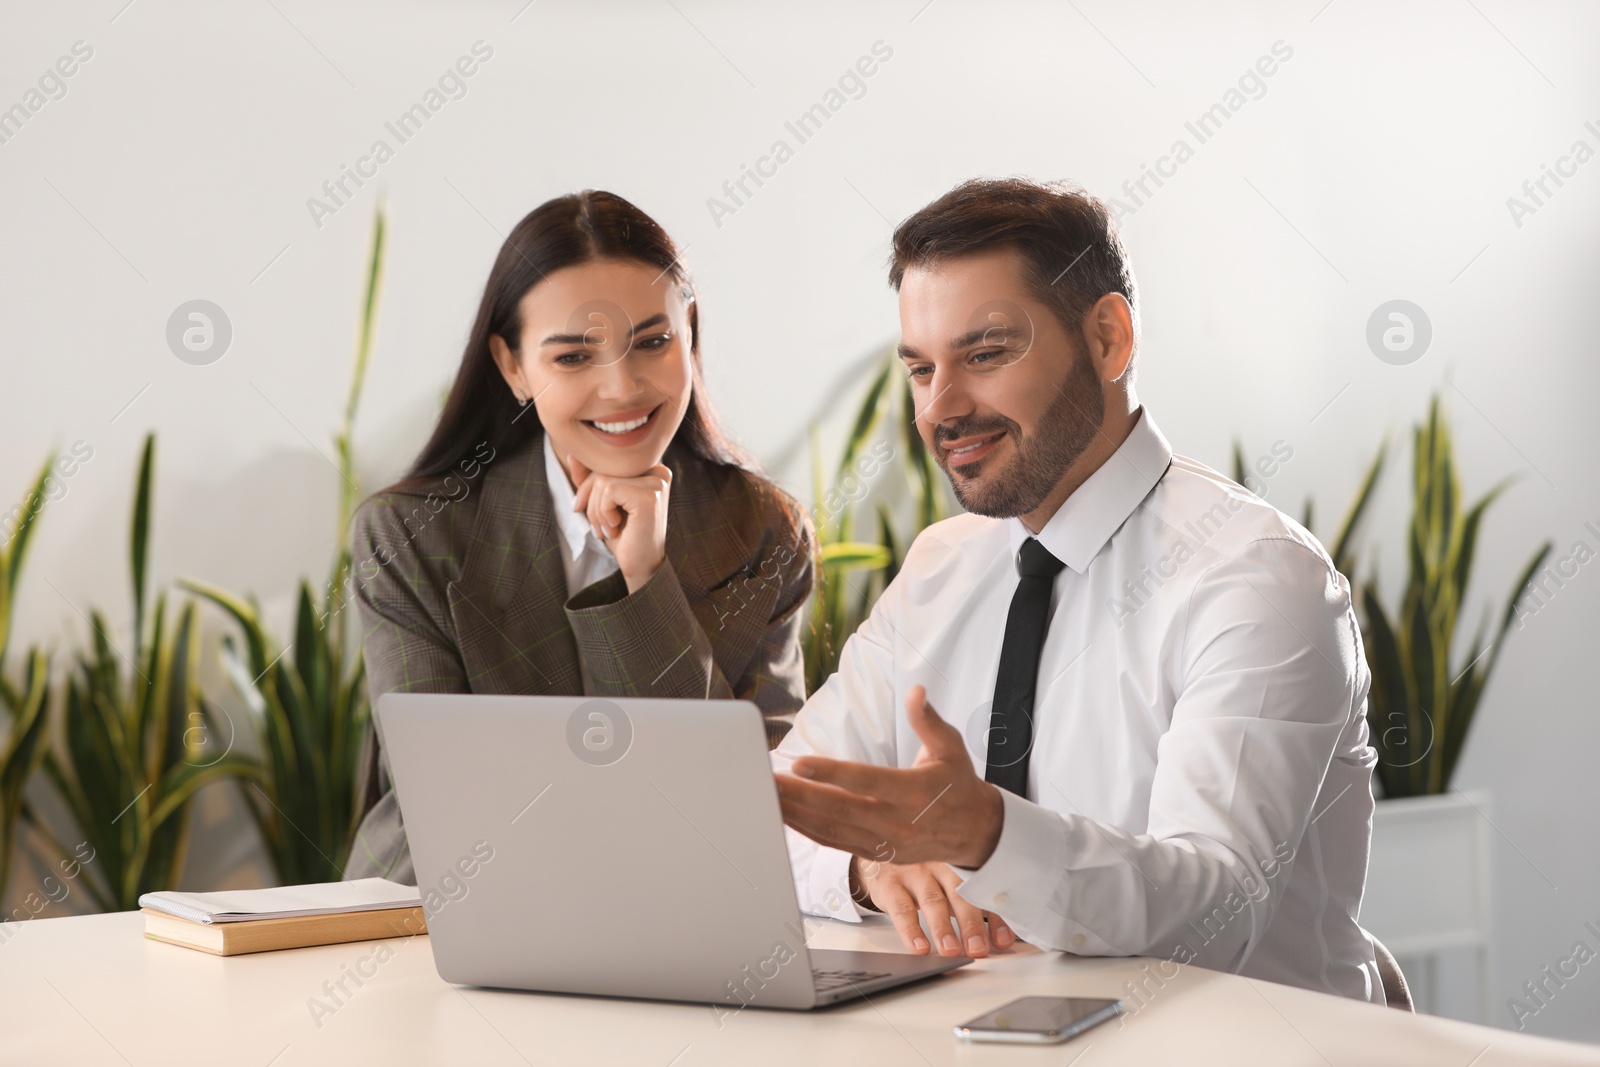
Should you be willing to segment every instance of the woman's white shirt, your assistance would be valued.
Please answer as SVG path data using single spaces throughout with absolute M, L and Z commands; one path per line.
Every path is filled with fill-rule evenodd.
M 619 566 L 611 550 L 596 536 L 586 515 L 572 510 L 576 495 L 546 433 L 543 440 L 547 479 L 560 540 L 561 555 L 568 597 L 617 571 Z M 580 655 L 579 665 L 584 695 L 594 693 L 592 679 Z

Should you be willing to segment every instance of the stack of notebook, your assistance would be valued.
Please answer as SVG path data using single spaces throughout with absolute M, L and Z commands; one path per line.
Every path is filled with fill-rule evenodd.
M 164 892 L 142 894 L 138 901 L 146 918 L 146 937 L 219 955 L 226 955 L 415 935 L 427 931 L 418 888 L 375 878 L 347 881 L 251 890 L 198 893 Z

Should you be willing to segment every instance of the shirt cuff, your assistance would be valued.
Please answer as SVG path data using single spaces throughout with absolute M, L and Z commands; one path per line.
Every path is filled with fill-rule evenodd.
M 836 848 L 817 846 L 808 879 L 808 897 L 815 909 L 812 913 L 844 921 L 860 923 L 864 914 L 849 893 L 849 870 L 852 854 Z
M 1004 811 L 1001 836 L 990 858 L 976 870 L 951 866 L 964 879 L 958 889 L 961 896 L 976 907 L 997 913 L 1014 925 L 1032 927 L 1053 900 L 1060 900 L 1059 884 L 1068 866 L 1065 828 L 1060 815 L 1031 802 L 1007 789 L 1000 789 Z

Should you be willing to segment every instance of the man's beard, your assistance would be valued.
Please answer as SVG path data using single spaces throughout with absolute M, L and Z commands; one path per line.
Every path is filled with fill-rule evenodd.
M 1024 437 L 1015 422 L 1000 415 L 970 419 L 953 425 L 936 425 L 934 434 L 935 458 L 950 480 L 958 501 L 969 512 L 987 517 L 1006 518 L 1029 514 L 1041 505 L 1071 465 L 1087 448 L 1101 428 L 1104 410 L 1102 385 L 1084 351 L 1076 351 L 1068 380 L 1031 435 Z M 1008 432 L 1015 447 L 1013 460 L 1003 468 L 987 470 L 978 478 L 970 480 L 952 473 L 939 442 L 994 431 Z M 979 467 L 991 461 L 980 460 Z

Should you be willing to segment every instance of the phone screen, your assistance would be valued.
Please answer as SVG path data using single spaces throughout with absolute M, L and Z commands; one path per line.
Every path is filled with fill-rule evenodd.
M 971 1039 L 1005 1039 L 1008 1034 L 1026 1040 L 1063 1040 L 1091 1026 L 1114 1017 L 1120 1012 L 1121 1000 L 1099 998 L 1070 998 L 1036 996 L 1017 999 L 994 1011 L 971 1020 L 955 1029 L 958 1036 Z

